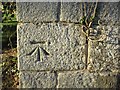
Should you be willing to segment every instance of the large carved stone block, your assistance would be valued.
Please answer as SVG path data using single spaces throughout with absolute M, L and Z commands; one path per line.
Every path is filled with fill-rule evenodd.
M 31 23 L 26 23 L 18 25 L 18 51 L 19 57 L 18 55 L 19 61 L 19 69 L 22 70 L 70 70 L 83 69 L 85 66 L 85 49 L 86 39 L 84 35 L 81 31 L 81 27 L 79 26 L 75 26 L 74 24 L 70 24 L 52 23 L 45 23 L 37 25 L 35 25 Z

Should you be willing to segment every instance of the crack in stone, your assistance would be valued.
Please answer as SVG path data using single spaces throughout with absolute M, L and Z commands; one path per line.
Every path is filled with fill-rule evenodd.
M 85 62 L 85 69 L 87 69 L 88 63 L 88 41 L 89 43 L 88 38 L 86 35 L 86 42 L 85 49 L 86 47 L 85 54 L 86 55 Z
M 60 21 L 61 9 L 61 2 L 58 2 L 57 13 L 57 17 L 58 21 Z
M 48 23 L 59 23 L 68 24 L 72 24 L 81 26 L 80 23 L 81 22 L 77 22 L 65 21 L 43 21 L 35 23 L 36 22 L 24 22 L 21 21 L 17 23 L 19 24 L 28 23 L 32 23 L 32 24 L 40 26 L 39 25 L 39 24 Z M 93 25 L 97 25 L 99 24 L 95 24 Z
M 56 71 L 54 71 L 54 73 L 56 77 L 56 83 L 55 87 L 57 90 L 58 86 L 58 72 Z

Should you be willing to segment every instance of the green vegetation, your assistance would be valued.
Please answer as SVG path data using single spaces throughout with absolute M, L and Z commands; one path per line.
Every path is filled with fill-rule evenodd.
M 16 19 L 16 14 L 15 16 L 16 10 L 16 3 L 14 2 L 2 2 L 2 23 L 12 23 L 17 22 Z
M 2 11 L 2 23 L 1 21 L 0 25 L 2 29 L 2 33 L 1 31 L 2 35 L 1 33 L 2 37 L 1 35 L 2 39 L 1 43 L 4 45 L 2 45 L 3 47 L 2 46 L 3 49 L 16 47 L 15 42 L 16 44 L 16 27 L 17 25 L 16 16 L 15 12 L 16 14 L 16 3 L 14 2 L 2 2 L 2 7 L 1 5 Z
M 17 25 L 16 14 L 16 3 L 14 2 L 2 2 L 1 4 L 0 2 L 0 6 L 2 15 L 2 20 L 0 24 L 0 29 L 1 27 L 0 34 L 0 43 L 2 43 L 2 54 L 0 54 L 1 57 L 2 55 L 2 65 L 0 65 L 0 69 L 2 66 L 2 77 L 3 75 L 2 80 L 3 86 L 1 87 L 5 88 L 9 88 L 8 87 L 12 88 L 16 88 L 18 85 L 18 77 L 17 62 L 17 50 L 16 48 L 17 44 L 17 40 L 16 29 Z

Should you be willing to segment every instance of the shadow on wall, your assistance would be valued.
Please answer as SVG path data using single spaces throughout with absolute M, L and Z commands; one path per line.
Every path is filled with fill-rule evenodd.
M 119 90 L 120 88 L 120 74 L 118 74 L 117 77 L 117 86 L 116 86 Z

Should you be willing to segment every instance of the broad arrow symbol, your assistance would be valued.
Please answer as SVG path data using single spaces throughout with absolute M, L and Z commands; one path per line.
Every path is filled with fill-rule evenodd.
M 41 61 L 42 62 L 45 56 L 49 55 L 49 54 L 46 50 L 41 47 L 37 47 L 34 49 L 28 54 L 26 55 L 35 55 L 33 54 L 37 53 L 37 61 Z

